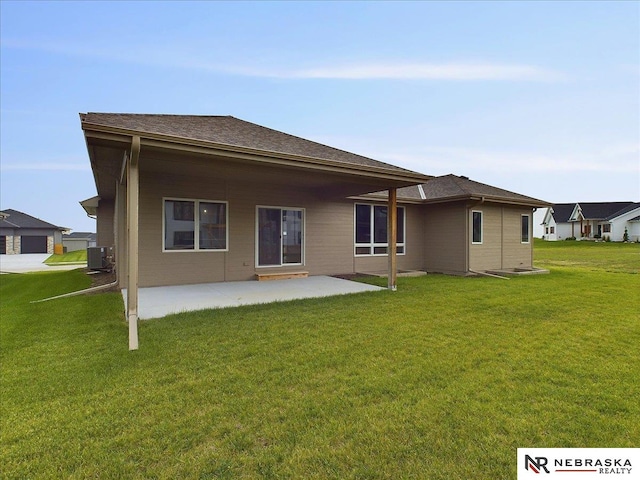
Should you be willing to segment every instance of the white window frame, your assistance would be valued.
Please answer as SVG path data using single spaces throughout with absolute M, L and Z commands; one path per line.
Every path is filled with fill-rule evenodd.
M 471 243 L 475 245 L 479 245 L 483 244 L 484 236 L 484 215 L 482 210 L 472 210 L 470 219 L 471 225 L 470 231 L 471 235 Z M 479 212 L 480 216 L 480 241 L 474 241 L 474 214 Z
M 374 203 L 355 203 L 353 211 L 354 227 L 354 257 L 379 257 L 388 256 L 388 250 L 389 248 L 388 241 L 383 243 L 378 243 L 374 242 L 374 207 L 381 207 L 388 208 L 388 206 Z M 357 243 L 357 206 L 359 205 L 369 207 L 370 215 L 370 235 L 371 241 L 367 243 Z M 396 255 L 401 256 L 406 255 L 406 227 L 407 223 L 406 208 L 403 206 L 396 207 L 403 212 L 403 226 L 402 237 L 405 241 L 396 243 L 396 250 L 400 247 L 402 247 L 402 253 L 396 253 Z M 369 254 L 357 253 L 357 248 L 369 248 Z M 387 253 L 374 253 L 376 248 L 387 248 Z M 388 237 L 388 220 L 387 222 L 387 239 Z
M 530 244 L 531 240 L 531 215 L 529 214 L 522 214 L 521 217 L 520 230 L 521 228 L 520 236 L 521 240 L 521 244 Z M 522 240 L 522 225 L 523 227 L 522 219 L 527 216 L 527 239 L 526 241 Z
M 188 198 L 166 197 L 162 197 L 162 253 L 169 253 L 202 252 L 229 252 L 229 206 L 227 201 Z M 194 249 L 167 249 L 165 244 L 166 240 L 166 201 L 173 201 L 194 202 Z M 225 204 L 225 249 L 216 249 L 212 248 L 200 249 L 200 232 L 200 218 L 199 203 Z
M 304 266 L 306 263 L 306 208 L 300 207 L 277 206 L 269 205 L 256 205 L 255 212 L 255 269 L 291 267 L 292 266 Z M 280 246 L 280 264 L 272 265 L 259 265 L 259 247 L 260 234 L 259 223 L 259 209 L 274 209 L 282 211 L 289 210 L 302 212 L 302 222 L 301 263 L 283 263 L 282 240 Z

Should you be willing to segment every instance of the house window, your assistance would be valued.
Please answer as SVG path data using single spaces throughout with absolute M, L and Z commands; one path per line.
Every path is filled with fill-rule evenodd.
M 554 234 L 555 232 L 555 228 L 556 227 L 552 226 L 550 228 L 550 234 Z
M 293 208 L 265 207 L 258 207 L 257 212 L 257 266 L 303 265 L 304 228 L 304 210 Z
M 387 207 L 379 205 L 355 204 L 355 256 L 387 255 L 388 251 Z M 397 207 L 397 227 L 396 250 L 397 254 L 405 254 L 405 211 L 404 207 Z
M 472 211 L 472 244 L 482 244 L 483 240 L 483 211 Z
M 227 202 L 220 202 L 201 200 L 173 199 L 163 199 L 163 228 L 164 232 L 163 245 L 163 251 L 227 251 L 228 234 Z
M 521 218 L 521 243 L 529 243 L 530 241 L 530 216 L 528 215 L 522 215 Z
M 611 233 L 611 224 L 603 224 L 603 233 Z

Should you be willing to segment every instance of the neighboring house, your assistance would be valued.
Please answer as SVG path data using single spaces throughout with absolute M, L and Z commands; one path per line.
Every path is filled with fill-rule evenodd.
M 62 241 L 65 252 L 69 252 L 81 250 L 85 250 L 89 247 L 96 247 L 96 234 L 89 232 L 71 232 L 73 233 L 63 235 Z
M 16 210 L 10 209 L 0 211 L 0 254 L 55 253 L 59 250 L 62 254 L 62 233 L 68 229 L 57 226 Z
M 327 275 L 387 271 L 390 288 L 394 289 L 397 270 L 422 270 L 465 274 L 472 271 L 532 268 L 532 211 L 549 203 L 451 175 L 435 178 L 227 116 L 192 116 L 89 113 L 80 115 L 98 195 L 81 203 L 89 215 L 97 217 L 97 246 L 114 246 L 119 286 L 128 289 L 128 319 L 137 319 L 137 287 L 248 280 L 265 275 L 292 274 Z
M 637 221 L 632 219 L 640 214 L 640 204 L 632 202 L 581 202 L 577 203 L 556 204 L 550 207 L 545 215 L 543 222 L 546 240 L 563 240 L 569 238 L 585 239 L 589 240 L 598 239 L 609 239 L 613 241 L 623 241 L 625 227 L 630 237 L 639 234 Z

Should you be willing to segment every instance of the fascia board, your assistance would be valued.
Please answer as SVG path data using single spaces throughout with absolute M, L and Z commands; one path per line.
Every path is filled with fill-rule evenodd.
M 267 163 L 301 167 L 316 170 L 355 174 L 362 177 L 379 178 L 396 181 L 405 182 L 409 185 L 425 182 L 434 177 L 415 172 L 390 169 L 367 165 L 348 164 L 341 162 L 265 150 L 260 150 L 239 146 L 186 138 L 172 135 L 142 132 L 97 124 L 83 123 L 82 127 L 86 137 L 108 139 L 130 143 L 130 136 L 140 136 L 142 146 L 172 149 L 194 153 L 215 154 L 223 156 Z

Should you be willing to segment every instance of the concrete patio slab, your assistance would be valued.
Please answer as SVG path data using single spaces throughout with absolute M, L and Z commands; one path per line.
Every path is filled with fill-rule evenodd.
M 314 298 L 372 291 L 380 291 L 384 288 L 327 276 L 314 276 L 306 278 L 268 281 L 264 282 L 252 281 L 216 283 L 161 287 L 139 288 L 139 318 L 143 320 L 162 317 L 174 313 L 215 308 L 237 307 L 242 305 L 259 304 L 308 298 Z M 126 289 L 122 289 L 122 293 L 126 306 L 127 300 Z

